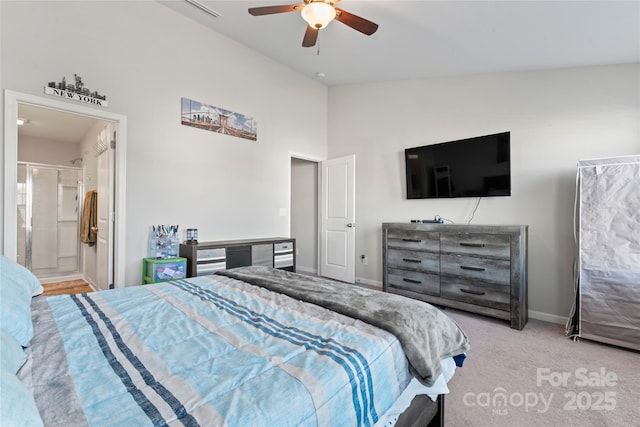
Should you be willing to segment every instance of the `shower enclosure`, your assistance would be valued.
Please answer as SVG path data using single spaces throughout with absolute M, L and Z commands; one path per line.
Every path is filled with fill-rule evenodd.
M 80 229 L 82 194 L 82 169 L 75 167 L 66 167 L 22 162 L 18 162 L 17 197 L 17 238 L 17 261 L 42 279 L 73 276 L 81 273 Z

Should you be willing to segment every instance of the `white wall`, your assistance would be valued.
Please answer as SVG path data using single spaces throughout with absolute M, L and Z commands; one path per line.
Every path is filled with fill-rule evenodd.
M 429 200 L 406 200 L 403 149 L 412 147 L 511 130 L 512 182 L 512 197 L 482 198 L 472 224 L 529 224 L 529 307 L 531 315 L 553 321 L 568 316 L 572 300 L 572 267 L 574 252 L 572 225 L 576 163 L 580 159 L 636 154 L 640 153 L 640 66 L 625 65 L 442 78 L 335 87 L 329 89 L 329 158 L 355 153 L 357 158 L 356 223 L 356 255 L 365 254 L 370 258 L 368 265 L 357 263 L 356 277 L 380 283 L 382 279 L 381 249 L 381 222 L 407 222 L 411 219 L 432 219 L 436 213 L 457 223 L 468 223 L 477 199 Z
M 141 262 L 145 255 L 149 227 L 153 224 L 180 224 L 182 229 L 198 227 L 200 240 L 286 236 L 289 231 L 289 192 L 290 150 L 323 159 L 326 154 L 326 87 L 242 46 L 180 15 L 160 3 L 147 1 L 96 2 L 4 2 L 0 3 L 2 50 L 1 88 L 40 96 L 47 82 L 79 74 L 88 88 L 106 94 L 110 111 L 127 116 L 126 223 L 126 285 L 140 284 Z M 186 97 L 254 117 L 258 124 L 258 141 L 249 141 L 180 125 L 181 97 Z M 314 117 L 314 121 L 298 120 L 302 114 Z M 280 216 L 281 208 L 285 208 L 286 216 Z
M 58 141 L 26 136 L 19 136 L 18 147 L 18 160 L 28 162 L 56 165 L 68 167 L 74 166 L 70 161 L 81 156 L 81 149 L 80 144 Z M 75 166 L 79 166 L 77 162 Z

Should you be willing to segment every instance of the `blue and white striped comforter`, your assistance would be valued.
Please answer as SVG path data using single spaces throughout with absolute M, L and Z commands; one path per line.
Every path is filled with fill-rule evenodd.
M 31 348 L 31 381 L 37 405 L 46 426 L 142 426 L 153 425 L 218 426 L 328 426 L 373 425 L 392 404 L 411 379 L 406 358 L 398 341 L 392 334 L 349 317 L 226 277 L 210 276 L 88 294 L 42 298 L 33 303 L 35 335 Z

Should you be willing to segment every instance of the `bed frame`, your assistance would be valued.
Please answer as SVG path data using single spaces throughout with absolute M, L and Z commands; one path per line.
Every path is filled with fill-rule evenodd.
M 412 401 L 410 405 L 401 415 L 395 425 L 395 427 L 444 427 L 444 406 L 445 396 L 440 394 L 435 402 L 425 395 L 417 395 Z

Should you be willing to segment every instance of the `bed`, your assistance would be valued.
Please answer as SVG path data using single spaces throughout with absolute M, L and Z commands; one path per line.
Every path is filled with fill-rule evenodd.
M 3 257 L 1 272 L 2 381 L 0 425 L 92 426 L 367 426 L 442 425 L 446 384 L 455 369 L 454 356 L 459 357 L 469 349 L 469 340 L 455 322 L 428 304 L 393 295 L 288 272 L 261 267 L 242 267 L 213 275 L 86 294 L 34 298 L 40 284 L 25 270 Z M 402 332 L 397 324 L 411 325 Z

